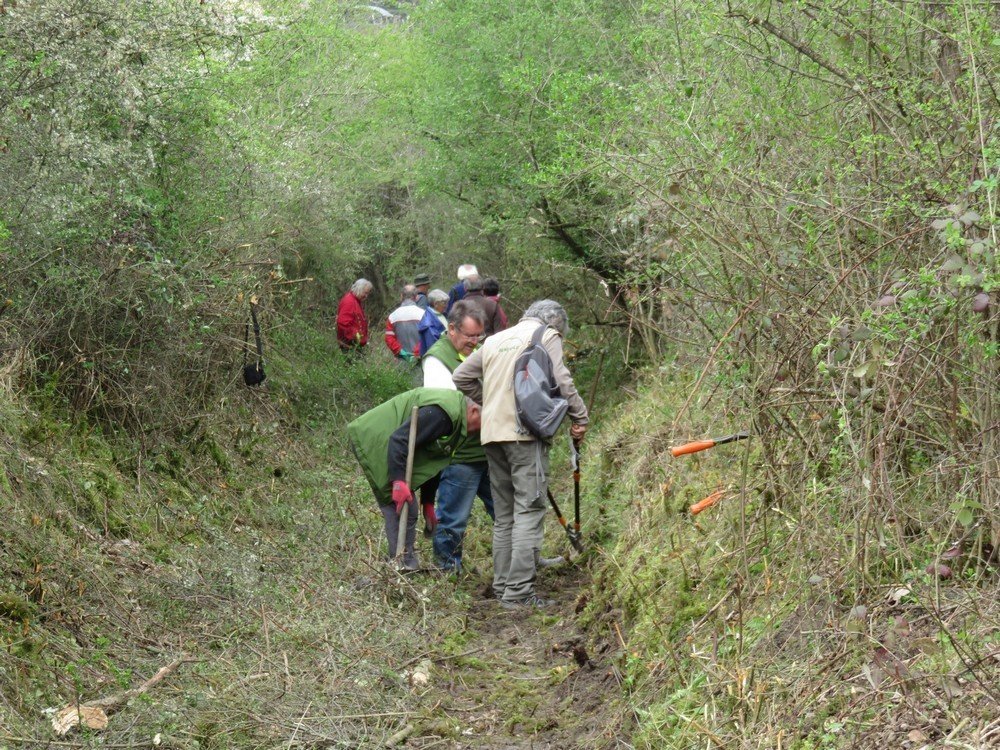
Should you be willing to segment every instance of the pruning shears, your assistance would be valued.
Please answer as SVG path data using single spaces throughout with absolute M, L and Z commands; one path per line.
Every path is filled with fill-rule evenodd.
M 570 453 L 574 484 L 574 521 L 572 525 L 565 518 L 550 489 L 547 488 L 547 496 L 560 524 L 565 530 L 571 545 L 580 553 L 584 552 L 580 527 L 580 481 L 579 458 L 579 442 L 571 439 L 571 448 Z
M 716 446 L 745 439 L 750 437 L 750 433 L 746 431 L 743 431 L 727 436 L 691 442 L 683 445 L 671 448 L 670 451 L 673 457 L 677 457 L 693 453 L 712 448 Z
M 574 530 L 578 538 L 580 537 L 580 467 L 579 441 L 570 438 L 570 448 L 571 464 L 573 473 L 574 489 Z
M 584 551 L 580 534 L 578 530 L 573 528 L 566 520 L 561 511 L 550 489 L 547 489 L 547 493 L 548 499 L 556 515 L 559 522 L 564 529 L 571 544 L 578 552 L 583 553 Z

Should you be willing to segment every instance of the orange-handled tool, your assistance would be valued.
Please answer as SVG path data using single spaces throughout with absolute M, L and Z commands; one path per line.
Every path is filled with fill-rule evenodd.
M 689 506 L 689 511 L 692 515 L 696 515 L 710 507 L 723 498 L 725 494 L 725 490 L 719 490 L 714 492 L 698 502 Z
M 712 448 L 716 446 L 748 438 L 750 434 L 744 431 L 723 437 L 692 442 L 679 446 L 671 448 L 670 451 L 673 457 L 677 457 L 693 453 Z

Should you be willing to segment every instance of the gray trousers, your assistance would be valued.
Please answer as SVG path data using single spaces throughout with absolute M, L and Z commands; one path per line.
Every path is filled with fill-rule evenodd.
M 417 502 L 413 501 L 410 505 L 407 521 L 403 562 L 404 567 L 411 570 L 419 568 L 419 560 L 414 549 L 415 545 L 417 521 L 419 515 Z M 388 543 L 389 559 L 393 561 L 397 552 L 396 548 L 398 539 L 399 525 L 400 520 L 396 513 L 395 506 L 392 502 L 388 504 L 379 506 L 385 521 L 385 531 Z
M 509 601 L 519 600 L 533 594 L 536 575 L 536 556 L 542 545 L 544 519 L 547 508 L 546 499 L 549 445 L 536 441 L 491 443 L 484 446 L 489 465 L 490 479 L 496 517 L 494 525 L 493 542 L 494 575 L 493 590 L 497 598 Z

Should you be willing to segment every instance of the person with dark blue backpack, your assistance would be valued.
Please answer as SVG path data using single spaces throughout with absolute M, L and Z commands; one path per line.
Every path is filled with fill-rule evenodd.
M 452 373 L 456 388 L 483 405 L 481 440 L 488 460 L 495 515 L 493 542 L 494 573 L 493 590 L 503 607 L 511 609 L 548 607 L 552 602 L 537 595 L 534 588 L 547 504 L 548 443 L 566 415 L 571 420 L 570 435 L 577 442 L 583 438 L 588 426 L 587 409 L 563 360 L 562 338 L 568 331 L 568 317 L 562 306 L 551 300 L 540 300 L 529 306 L 519 324 L 491 336 Z

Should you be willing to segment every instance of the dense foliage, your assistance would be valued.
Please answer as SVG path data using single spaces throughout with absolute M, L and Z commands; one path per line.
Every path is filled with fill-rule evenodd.
M 992 3 L 726 0 L 424 1 L 385 11 L 328 0 L 221 0 L 217 2 L 94 0 L 0 2 L 0 265 L 6 290 L 0 315 L 1 381 L 10 399 L 140 443 L 139 457 L 206 434 L 208 423 L 230 419 L 237 393 L 247 300 L 259 296 L 280 357 L 322 350 L 333 304 L 352 279 L 365 274 L 377 285 L 372 318 L 390 305 L 397 284 L 424 269 L 446 288 L 457 263 L 472 260 L 501 277 L 510 313 L 537 295 L 565 299 L 575 320 L 594 324 L 583 336 L 683 392 L 666 416 L 634 424 L 649 450 L 726 425 L 753 429 L 758 444 L 742 475 L 742 531 L 772 514 L 815 520 L 785 554 L 807 566 L 826 560 L 842 603 L 861 601 L 955 546 L 966 559 L 961 583 L 993 594 L 1000 535 L 1000 388 L 1000 281 L 996 228 L 1000 183 L 1000 20 Z M 319 368 L 286 375 L 280 389 L 305 421 L 339 417 L 312 411 L 332 382 L 359 384 Z M 750 570 L 767 551 L 747 533 L 735 586 L 752 587 Z M 675 687 L 665 678 L 644 683 L 643 701 L 664 700 Z M 960 660 L 974 676 L 987 648 L 966 644 Z M 648 601 L 618 602 L 634 612 L 638 639 Z M 374 373 L 371 393 L 395 387 L 394 374 Z M 721 720 L 700 738 L 745 732 Z

